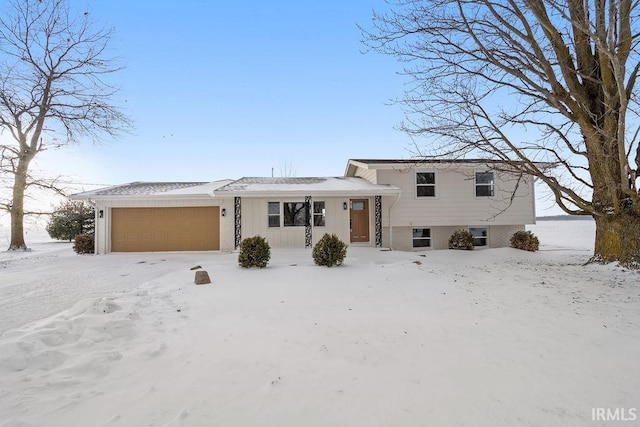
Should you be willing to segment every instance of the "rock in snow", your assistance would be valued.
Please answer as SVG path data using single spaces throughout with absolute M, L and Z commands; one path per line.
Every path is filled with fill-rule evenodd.
M 200 270 L 195 272 L 195 276 L 194 283 L 197 285 L 210 284 L 211 282 L 210 278 L 207 271 L 203 270 Z

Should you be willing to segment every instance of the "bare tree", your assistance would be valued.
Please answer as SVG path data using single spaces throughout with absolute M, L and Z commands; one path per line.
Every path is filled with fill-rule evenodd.
M 428 138 L 425 156 L 471 156 L 504 161 L 511 170 L 536 177 L 548 186 L 560 208 L 572 215 L 590 215 L 597 221 L 594 260 L 640 265 L 640 197 L 637 186 L 640 167 L 640 148 L 638 144 L 638 111 L 636 81 L 640 65 L 638 48 L 640 3 L 636 0 L 503 0 L 397 0 L 386 13 L 374 13 L 372 30 L 363 30 L 365 44 L 376 51 L 394 56 L 405 63 L 404 72 L 411 80 L 402 102 L 407 114 L 402 128 L 411 134 Z
M 117 89 L 107 83 L 108 75 L 121 69 L 114 58 L 108 56 L 108 46 L 113 30 L 97 27 L 87 12 L 75 14 L 70 10 L 67 0 L 11 0 L 6 3 L 0 16 L 0 128 L 3 138 L 0 142 L 0 173 L 11 176 L 13 180 L 11 201 L 5 207 L 11 214 L 11 235 L 10 250 L 27 249 L 24 239 L 23 226 L 25 192 L 31 185 L 58 190 L 55 180 L 33 179 L 30 175 L 30 165 L 35 156 L 45 150 L 77 142 L 84 136 L 96 141 L 103 135 L 114 136 L 129 126 L 129 121 L 111 102 Z

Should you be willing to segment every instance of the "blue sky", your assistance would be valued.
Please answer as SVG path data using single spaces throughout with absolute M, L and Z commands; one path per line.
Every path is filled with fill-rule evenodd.
M 395 128 L 403 118 L 400 106 L 389 103 L 391 99 L 401 96 L 405 79 L 397 74 L 401 67 L 394 59 L 374 53 L 364 54 L 357 25 L 370 26 L 372 9 L 380 10 L 386 7 L 384 0 L 264 1 L 231 2 L 195 0 L 153 2 L 124 0 L 95 1 L 71 0 L 80 10 L 86 8 L 96 20 L 115 28 L 112 50 L 121 58 L 126 68 L 114 78 L 121 90 L 116 101 L 135 123 L 131 134 L 101 145 L 83 144 L 43 154 L 36 164 L 42 169 L 66 175 L 77 183 L 111 185 L 134 181 L 205 181 L 246 176 L 262 176 L 292 174 L 299 176 L 342 176 L 348 158 L 410 158 L 413 150 L 411 139 Z M 538 202 L 539 214 L 558 213 L 539 209 L 551 203 Z
M 114 26 L 116 32 L 112 47 L 127 67 L 115 78 L 121 89 L 118 101 L 135 123 L 134 131 L 115 142 L 100 146 L 87 145 L 51 155 L 88 163 L 87 172 L 71 170 L 79 181 L 113 184 L 137 180 L 207 180 L 252 176 L 280 175 L 283 169 L 294 169 L 297 175 L 342 175 L 348 158 L 368 157 L 409 158 L 410 139 L 395 128 L 403 117 L 399 107 L 389 105 L 390 99 L 401 95 L 403 81 L 394 72 L 400 68 L 393 59 L 373 53 L 363 54 L 357 23 L 369 25 L 372 7 L 385 7 L 379 0 L 306 2 L 292 1 L 260 2 L 222 2 L 214 1 L 146 2 L 111 0 L 89 3 L 90 14 Z

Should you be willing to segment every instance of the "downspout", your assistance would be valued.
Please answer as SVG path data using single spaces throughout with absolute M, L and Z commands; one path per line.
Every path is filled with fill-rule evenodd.
M 390 206 L 388 210 L 389 226 L 389 249 L 393 251 L 393 229 L 391 212 L 393 208 L 396 204 L 400 198 L 401 194 L 399 193 L 394 201 Z
M 88 203 L 92 205 L 94 209 L 94 256 L 99 254 L 98 253 L 98 225 L 99 215 L 96 202 L 91 200 L 92 199 L 88 199 Z

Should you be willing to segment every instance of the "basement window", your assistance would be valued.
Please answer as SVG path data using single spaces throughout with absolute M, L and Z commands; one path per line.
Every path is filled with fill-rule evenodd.
M 474 239 L 474 246 L 487 246 L 487 228 L 469 228 L 469 232 L 473 235 Z
M 413 248 L 431 247 L 431 237 L 429 228 L 414 228 L 412 234 L 413 244 Z

